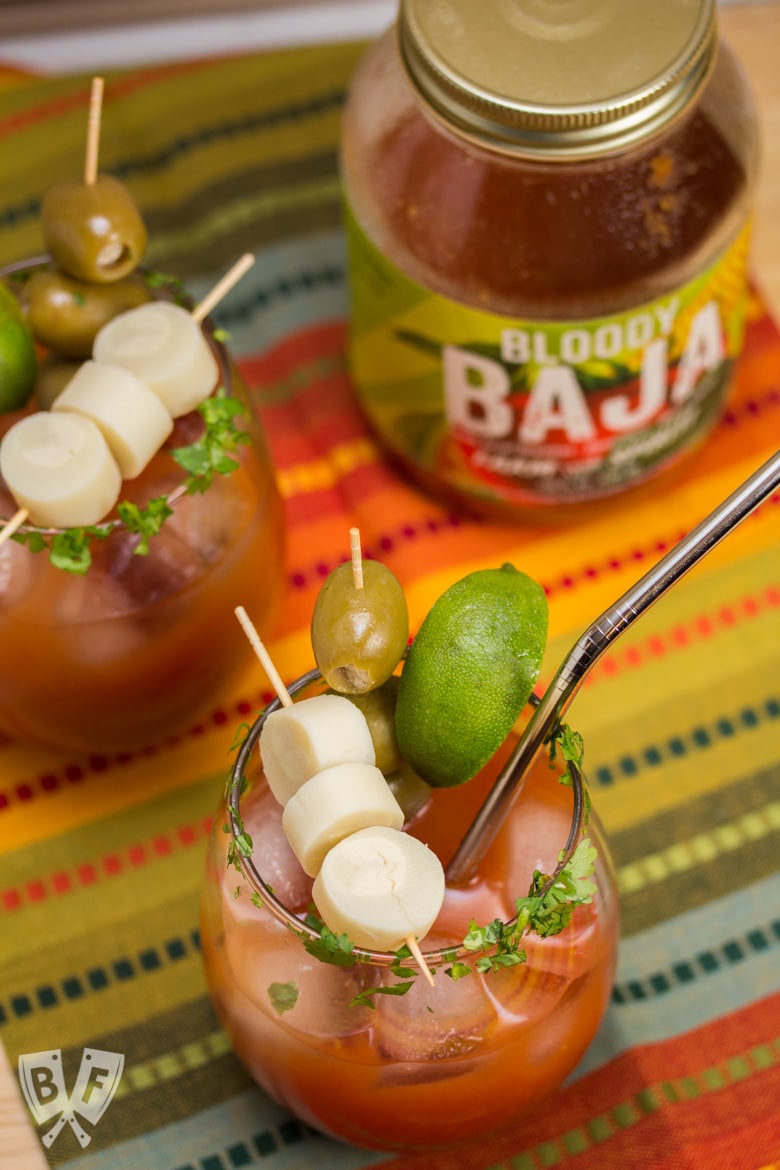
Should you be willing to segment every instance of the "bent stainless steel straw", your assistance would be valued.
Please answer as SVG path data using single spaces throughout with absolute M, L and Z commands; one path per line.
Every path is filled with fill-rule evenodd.
M 561 665 L 535 710 L 513 753 L 499 775 L 447 868 L 447 879 L 455 885 L 469 876 L 498 831 L 529 769 L 556 726 L 588 672 L 609 646 L 642 614 L 690 570 L 780 485 L 780 455 L 778 451 L 672 549 L 585 630 Z

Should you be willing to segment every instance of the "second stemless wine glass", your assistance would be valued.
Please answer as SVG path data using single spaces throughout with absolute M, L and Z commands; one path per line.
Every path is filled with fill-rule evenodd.
M 212 1001 L 239 1057 L 254 1079 L 278 1102 L 315 1129 L 358 1146 L 399 1151 L 447 1146 L 503 1130 L 548 1095 L 572 1071 L 594 1036 L 607 1005 L 613 980 L 618 931 L 618 902 L 611 860 L 595 813 L 588 814 L 580 774 L 575 767 L 572 786 L 559 783 L 562 768 L 540 760 L 472 880 L 447 892 L 441 914 L 422 945 L 435 979 L 430 987 L 414 961 L 388 954 L 330 949 L 311 917 L 311 886 L 289 848 L 281 826 L 281 809 L 268 788 L 256 747 L 266 714 L 279 705 L 275 700 L 255 721 L 239 753 L 225 797 L 218 808 L 208 854 L 201 909 L 202 948 Z M 515 899 L 526 895 L 535 870 L 551 875 L 586 836 L 597 851 L 592 900 L 576 907 L 566 928 L 549 938 L 527 932 L 521 942 L 526 961 L 488 971 L 497 948 L 477 941 L 475 950 L 462 945 L 471 923 L 512 922 L 517 913 Z M 410 809 L 406 829 L 432 847 L 446 864 L 512 745 L 510 740 L 477 778 L 455 789 L 435 789 Z M 313 671 L 289 688 L 295 696 L 317 693 L 319 675 Z
M 184 489 L 185 472 L 170 452 L 197 442 L 204 433 L 204 422 L 197 410 L 176 420 L 173 433 L 139 478 L 123 485 L 122 497 L 140 505 L 159 497 L 167 498 L 173 511 L 157 535 L 150 537 L 148 555 L 135 555 L 139 537 L 109 517 L 106 536 L 90 540 L 91 565 L 83 575 L 54 567 L 47 553 L 9 539 L 0 545 L 0 731 L 11 737 L 75 752 L 131 751 L 167 738 L 192 724 L 251 661 L 251 653 L 232 613 L 235 605 L 246 603 L 262 631 L 269 631 L 281 592 L 283 555 L 283 510 L 263 429 L 229 353 L 208 319 L 203 326 L 219 367 L 218 389 L 245 408 L 235 424 L 249 436 L 231 455 L 238 465 L 228 474 L 214 474 L 207 491 L 188 494 Z M 16 511 L 14 502 L 0 480 L 0 518 L 7 519 Z M 50 541 L 55 532 L 40 533 Z

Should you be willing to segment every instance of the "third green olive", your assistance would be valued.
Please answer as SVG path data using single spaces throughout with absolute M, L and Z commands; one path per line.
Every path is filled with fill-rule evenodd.
M 395 733 L 395 712 L 399 678 L 394 674 L 379 686 L 371 690 L 346 696 L 361 710 L 366 720 L 374 747 L 377 767 L 385 774 L 397 771 L 403 764 Z
M 53 354 L 48 354 L 39 362 L 38 373 L 34 391 L 36 403 L 39 410 L 49 410 L 55 400 L 78 370 L 82 363 L 80 359 L 73 359 Z
M 77 280 L 52 266 L 36 271 L 25 284 L 21 293 L 21 299 L 25 314 L 35 337 L 42 345 L 58 354 L 73 358 L 87 358 L 91 356 L 94 339 L 98 331 L 112 318 L 151 299 L 152 294 L 139 274 L 111 284 L 91 284 Z
M 131 194 L 123 184 L 109 175 L 99 174 L 93 183 L 71 180 L 54 185 L 44 195 L 41 212 L 43 237 L 48 251 L 60 267 L 75 278 L 96 283 L 112 282 L 123 278 L 139 265 L 146 247 L 147 237 L 145 225 Z

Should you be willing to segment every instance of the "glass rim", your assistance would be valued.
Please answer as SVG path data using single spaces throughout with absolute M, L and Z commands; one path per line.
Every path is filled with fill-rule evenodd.
M 230 358 L 226 345 L 215 335 L 217 326 L 210 313 L 200 323 L 203 332 L 217 360 L 220 372 L 219 384 L 224 390 L 226 396 L 231 397 L 233 389 L 233 376 Z M 0 280 L 48 264 L 51 258 L 47 253 L 23 259 L 0 266 Z M 60 527 L 41 526 L 26 522 L 14 530 L 22 535 L 37 534 L 46 537 L 52 537 L 68 530 Z M 90 527 L 109 535 L 122 527 L 122 521 L 118 516 L 108 520 L 103 520 Z M 182 483 L 165 495 L 165 503 L 172 508 L 188 493 Z M 191 308 L 196 304 L 185 291 L 176 299 L 164 295 L 153 299 L 167 300 Z M 11 521 L 13 517 L 0 515 L 0 529 Z M 149 276 L 148 270 L 139 267 L 134 271 L 144 276 Z M 165 285 L 161 287 L 154 292 L 165 292 Z
M 276 695 L 254 719 L 239 749 L 228 779 L 227 804 L 231 841 L 245 832 L 240 810 L 240 801 L 245 786 L 246 774 L 267 716 L 282 707 L 281 699 Z M 320 932 L 292 912 L 277 896 L 263 878 L 253 856 L 239 853 L 237 860 L 244 878 L 276 919 L 304 940 L 320 940 Z M 539 890 L 540 896 L 549 892 L 575 851 L 584 830 L 586 811 L 584 780 L 580 768 L 572 761 L 567 761 L 573 797 L 571 821 L 567 838 L 554 870 Z M 471 951 L 460 943 L 431 950 L 421 949 L 426 962 L 435 966 L 489 951 L 492 947 L 484 947 L 478 952 Z M 356 945 L 351 952 L 359 962 L 388 968 L 398 962 L 396 952 L 367 949 Z M 320 670 L 313 668 L 299 677 L 286 688 L 293 697 L 322 678 Z M 541 701 L 532 693 L 526 705 L 535 706 Z M 503 924 L 510 927 L 517 919 L 516 915 Z M 411 964 L 416 962 L 411 956 L 403 962 Z

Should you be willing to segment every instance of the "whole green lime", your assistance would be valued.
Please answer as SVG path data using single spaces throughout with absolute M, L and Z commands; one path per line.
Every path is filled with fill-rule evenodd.
M 546 597 L 539 583 L 507 563 L 500 568 L 475 571 L 453 584 L 432 606 L 410 648 L 401 674 L 396 707 L 396 736 L 403 757 L 423 779 L 433 786 L 450 787 L 470 780 L 501 746 L 527 701 L 539 674 L 547 639 L 548 617 Z
M 32 392 L 37 377 L 37 361 L 33 334 L 23 315 L 18 302 L 10 290 L 0 283 L 0 413 L 14 411 L 24 406 Z

